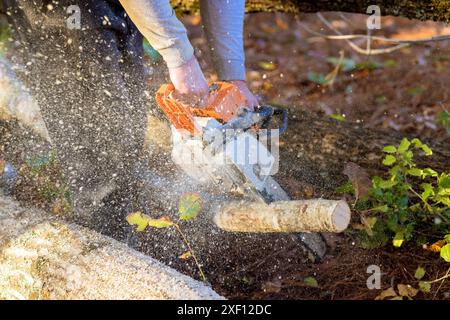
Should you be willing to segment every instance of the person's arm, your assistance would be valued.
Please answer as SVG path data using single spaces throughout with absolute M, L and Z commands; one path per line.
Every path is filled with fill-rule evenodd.
M 202 19 L 214 64 L 220 80 L 230 81 L 239 87 L 242 93 L 247 97 L 247 101 L 250 107 L 256 106 L 259 102 L 249 90 L 245 81 L 245 58 L 243 42 L 243 28 L 245 9 L 245 0 L 200 0 L 200 6 Z
M 205 79 L 198 63 L 193 53 L 194 52 L 188 38 L 186 29 L 176 16 L 170 4 L 169 0 L 119 0 L 131 19 L 143 35 L 155 49 L 161 54 L 169 69 L 170 78 L 178 93 L 184 96 L 184 100 L 193 104 L 204 104 L 208 95 L 208 85 Z

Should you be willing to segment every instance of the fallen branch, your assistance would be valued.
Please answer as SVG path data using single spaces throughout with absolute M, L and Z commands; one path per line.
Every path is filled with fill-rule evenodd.
M 227 205 L 215 215 L 214 221 L 218 227 L 227 231 L 240 232 L 341 232 L 346 229 L 350 221 L 351 214 L 350 209 L 345 201 L 337 201 L 321 199 L 305 200 L 279 201 L 268 204 L 263 203 L 235 202 Z

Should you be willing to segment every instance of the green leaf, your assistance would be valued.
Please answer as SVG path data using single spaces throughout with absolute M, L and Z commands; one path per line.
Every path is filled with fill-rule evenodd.
M 442 247 L 440 251 L 440 255 L 446 262 L 450 262 L 450 243 Z
M 198 194 L 192 193 L 187 193 L 182 196 L 179 203 L 179 209 L 180 219 L 183 220 L 188 220 L 197 217 L 200 212 L 202 208 L 202 203 L 201 198 Z
M 450 234 L 448 234 L 444 236 L 444 240 L 448 243 L 450 243 Z
M 412 176 L 421 177 L 423 172 L 421 169 L 417 168 L 412 168 L 408 170 L 407 173 Z
M 394 146 L 390 145 L 383 148 L 383 150 L 384 152 L 389 153 L 395 153 L 397 150 L 398 149 Z
M 340 114 L 331 114 L 329 117 L 336 120 L 341 121 L 346 121 L 346 119 L 344 115 Z
M 437 177 L 438 175 L 438 173 L 434 170 L 430 168 L 427 168 L 423 169 L 423 176 L 425 177 L 429 177 L 429 176 L 433 177 Z
M 381 179 L 379 182 L 379 187 L 382 189 L 389 189 L 396 185 L 397 183 L 397 181 L 385 180 Z
M 309 276 L 304 279 L 305 286 L 306 285 L 312 287 L 318 287 L 318 283 L 316 279 L 314 277 L 310 276 Z
M 438 183 L 439 187 L 446 189 L 446 188 L 450 188 L 450 176 L 449 176 L 444 173 L 442 173 L 438 180 Z
M 148 218 L 148 226 L 160 229 L 158 228 L 165 228 L 173 226 L 175 224 L 167 217 L 161 217 L 156 219 Z
M 431 156 L 433 152 L 432 152 L 431 148 L 430 148 L 425 144 L 424 143 L 421 147 L 421 148 L 425 154 L 427 156 Z
M 424 293 L 429 293 L 431 290 L 431 283 L 426 281 L 419 281 L 419 286 L 420 290 Z
M 139 212 L 132 213 L 128 215 L 126 219 L 129 224 L 131 225 L 135 225 L 137 226 L 136 231 L 143 232 L 148 225 L 148 216 L 144 215 L 141 212 L 137 211 Z
M 383 165 L 389 166 L 395 163 L 396 162 L 396 158 L 394 156 L 390 155 L 386 155 L 386 156 L 383 161 Z
M 421 196 L 423 201 L 425 201 L 427 199 L 432 195 L 434 195 L 434 190 L 432 185 L 428 183 L 424 183 L 420 186 L 422 187 L 424 191 Z
M 399 145 L 398 150 L 398 152 L 402 153 L 406 152 L 409 148 L 411 144 L 410 142 L 407 138 L 403 138 Z
M 421 280 L 424 276 L 426 272 L 424 268 L 422 267 L 418 267 L 415 272 L 415 273 L 414 277 L 419 280 Z
M 354 189 L 351 181 L 347 181 L 347 182 L 340 186 L 335 189 L 336 194 L 337 193 L 341 193 L 341 194 L 345 193 L 354 194 Z
M 276 69 L 276 65 L 272 62 L 268 61 L 262 61 L 258 62 L 258 64 L 263 70 L 268 71 L 272 71 Z
M 411 142 L 416 148 L 420 148 L 422 145 L 422 143 L 418 138 L 414 138 Z
M 395 235 L 394 240 L 393 238 L 393 243 L 394 247 L 401 247 L 401 246 L 403 243 L 405 239 L 404 240 L 404 236 L 403 232 L 397 232 Z

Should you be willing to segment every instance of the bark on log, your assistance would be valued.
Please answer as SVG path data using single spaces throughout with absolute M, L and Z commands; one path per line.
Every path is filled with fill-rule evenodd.
M 263 12 L 261 11 L 271 12 L 278 11 L 292 13 L 306 13 L 324 11 L 340 11 L 366 14 L 367 8 L 371 5 L 379 5 L 382 15 L 402 16 L 412 19 L 441 21 L 449 23 L 450 19 L 450 1 L 442 0 L 425 0 L 421 1 L 405 0 L 355 0 L 337 1 L 325 0 L 313 1 L 291 0 L 246 0 L 246 12 Z M 199 10 L 198 0 L 170 0 L 178 12 L 189 13 L 195 12 Z
M 234 232 L 341 232 L 346 229 L 350 221 L 351 214 L 350 209 L 345 201 L 336 201 L 321 199 L 310 199 L 312 200 L 280 201 L 274 202 L 269 205 L 262 203 L 242 203 L 238 202 L 229 204 L 214 216 L 214 221 L 218 227 L 224 230 Z
M 23 208 L 18 203 L 0 195 L 0 299 L 204 299 L 224 299 L 209 287 L 164 265 L 159 262 L 128 247 L 124 244 L 85 228 L 67 223 L 39 210 Z

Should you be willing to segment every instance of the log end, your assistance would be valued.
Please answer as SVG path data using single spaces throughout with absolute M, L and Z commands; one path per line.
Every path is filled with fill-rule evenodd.
M 331 220 L 332 218 L 333 225 L 335 229 L 335 232 L 341 232 L 345 230 L 348 226 L 350 222 L 351 216 L 351 211 L 347 203 L 346 202 L 341 200 L 337 204 L 334 210 L 333 209 Z

